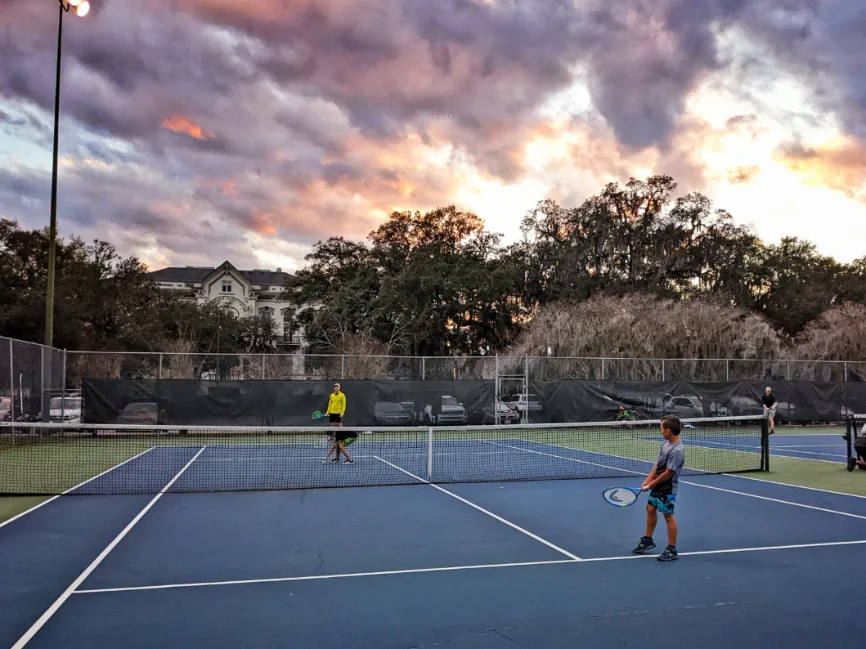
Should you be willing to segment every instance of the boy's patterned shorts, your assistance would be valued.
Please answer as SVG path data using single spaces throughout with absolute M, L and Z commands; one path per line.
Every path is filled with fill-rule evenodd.
M 651 493 L 649 499 L 648 504 L 664 514 L 673 514 L 675 509 L 676 494 L 659 494 Z

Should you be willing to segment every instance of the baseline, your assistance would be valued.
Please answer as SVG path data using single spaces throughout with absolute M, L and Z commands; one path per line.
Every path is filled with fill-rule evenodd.
M 168 584 L 76 590 L 74 595 L 85 595 L 177 589 L 272 583 L 324 580 L 397 575 L 463 571 L 563 564 L 584 564 L 602 562 L 655 559 L 657 555 L 624 555 L 618 556 L 577 559 L 454 566 L 384 571 L 268 578 L 241 580 Z M 795 549 L 824 548 L 858 545 L 866 545 L 866 539 L 851 541 L 834 541 L 804 544 L 796 544 L 739 548 L 729 548 L 681 552 L 678 556 L 701 556 L 735 554 L 742 553 L 780 551 Z

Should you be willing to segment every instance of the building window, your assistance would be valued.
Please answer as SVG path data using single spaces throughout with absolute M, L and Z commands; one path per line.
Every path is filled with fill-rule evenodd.
M 291 343 L 297 340 L 298 336 L 295 332 L 295 324 L 293 320 L 294 313 L 292 309 L 288 308 L 280 309 L 283 319 L 283 339 L 285 343 Z
M 232 282 L 229 280 L 223 280 L 222 283 L 222 292 L 225 293 L 231 293 L 232 291 Z
M 272 319 L 274 314 L 274 309 L 270 307 L 263 307 L 258 310 L 261 317 L 268 319 Z

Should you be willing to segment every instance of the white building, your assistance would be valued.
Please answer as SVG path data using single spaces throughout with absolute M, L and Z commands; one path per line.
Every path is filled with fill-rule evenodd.
M 161 289 L 204 303 L 221 302 L 226 309 L 233 311 L 238 315 L 249 315 L 256 314 L 273 318 L 276 322 L 278 331 L 282 332 L 281 343 L 289 351 L 298 352 L 303 344 L 303 331 L 294 321 L 294 309 L 291 303 L 281 300 L 282 291 L 296 278 L 280 269 L 273 271 L 259 269 L 249 270 L 239 270 L 226 260 L 219 267 L 171 267 L 148 273 Z

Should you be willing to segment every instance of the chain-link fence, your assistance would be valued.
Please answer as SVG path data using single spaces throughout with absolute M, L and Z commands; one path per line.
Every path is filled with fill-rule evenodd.
M 65 387 L 66 370 L 64 366 L 65 355 L 63 351 L 35 343 L 0 337 L 0 420 L 12 420 L 48 418 L 50 407 L 49 403 L 52 396 L 63 394 Z
M 57 350 L 39 344 L 0 337 L 0 417 L 10 410 L 33 415 L 43 412 L 47 391 L 59 392 L 80 389 L 84 378 L 236 380 L 393 380 L 413 381 L 497 380 L 500 394 L 524 392 L 528 381 L 588 380 L 667 381 L 728 381 L 751 380 L 783 381 L 866 382 L 866 361 L 818 361 L 787 359 L 696 359 L 527 357 L 502 355 L 494 356 L 412 357 L 408 356 L 280 354 L 201 354 L 178 352 L 106 352 Z

